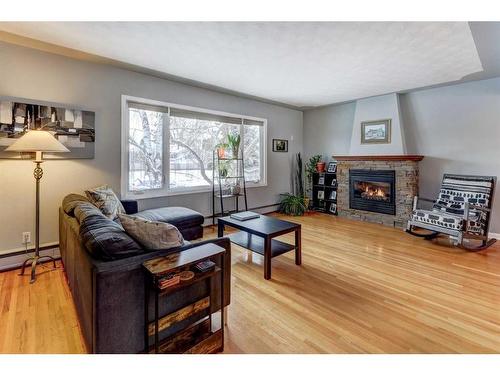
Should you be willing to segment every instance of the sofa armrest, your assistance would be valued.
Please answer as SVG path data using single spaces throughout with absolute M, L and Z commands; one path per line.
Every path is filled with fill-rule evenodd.
M 121 200 L 121 202 L 125 210 L 126 214 L 134 214 L 138 212 L 138 201 L 136 200 Z
M 216 238 L 204 241 L 196 242 L 180 247 L 146 253 L 122 259 L 110 261 L 105 261 L 92 258 L 93 269 L 95 274 L 131 271 L 142 268 L 142 263 L 150 259 L 167 255 L 171 253 L 182 251 L 208 243 L 213 243 L 224 248 L 226 250 L 224 258 L 225 259 L 224 266 L 225 293 L 224 306 L 228 305 L 230 301 L 231 269 L 231 243 L 228 237 L 223 237 L 221 238 Z

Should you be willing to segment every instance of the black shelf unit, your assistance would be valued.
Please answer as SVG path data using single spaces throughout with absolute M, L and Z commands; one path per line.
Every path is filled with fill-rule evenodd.
M 312 199 L 312 208 L 313 210 L 330 214 L 337 215 L 337 192 L 338 184 L 336 172 L 323 172 L 313 172 Z
M 240 150 L 238 157 L 226 157 L 220 158 L 217 149 L 213 155 L 213 167 L 212 174 L 213 178 L 212 189 L 212 224 L 215 225 L 215 218 L 226 216 L 240 211 L 240 197 L 244 198 L 244 203 L 245 211 L 248 211 L 247 195 L 244 168 L 244 163 L 243 150 Z M 233 166 L 231 167 L 235 175 L 224 176 L 220 176 L 221 166 L 225 164 Z M 228 181 L 238 183 L 240 187 L 240 190 L 237 194 L 227 190 L 226 186 L 224 186 Z M 224 210 L 224 199 L 234 199 L 234 210 Z M 216 201 L 219 200 L 219 211 L 216 210 Z

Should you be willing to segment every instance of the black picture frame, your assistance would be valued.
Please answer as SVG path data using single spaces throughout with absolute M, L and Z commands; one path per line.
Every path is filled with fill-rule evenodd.
M 318 185 L 325 185 L 325 178 L 324 176 L 320 176 L 318 180 Z
M 282 139 L 274 139 L 272 140 L 273 144 L 272 151 L 275 152 L 288 152 L 288 140 Z
M 324 200 L 324 190 L 319 190 L 317 193 L 318 200 Z
M 329 199 L 332 200 L 336 200 L 337 196 L 337 192 L 336 190 L 332 190 L 330 193 Z
M 335 162 L 330 162 L 328 163 L 327 172 L 330 173 L 336 173 L 337 169 L 337 163 Z
M 331 203 L 329 207 L 328 211 L 333 214 L 337 214 L 337 204 L 335 203 Z

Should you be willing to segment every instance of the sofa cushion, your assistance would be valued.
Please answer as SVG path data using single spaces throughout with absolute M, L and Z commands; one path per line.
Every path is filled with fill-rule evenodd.
M 99 208 L 105 216 L 111 219 L 115 219 L 119 213 L 125 213 L 125 210 L 122 204 L 114 192 L 108 185 L 104 185 L 84 191 L 89 201 Z
M 80 224 L 79 234 L 83 245 L 88 252 L 95 258 L 107 261 L 124 258 L 143 253 L 144 249 L 131 237 L 125 231 L 121 225 L 109 219 L 96 207 L 90 203 L 83 203 L 76 206 L 74 212 L 76 217 Z
M 81 195 L 72 193 L 68 195 L 64 198 L 62 203 L 62 207 L 65 213 L 71 216 L 74 216 L 74 211 L 76 207 L 80 204 L 85 203 L 89 203 L 89 200 L 85 197 Z
M 173 225 L 182 231 L 183 228 L 202 225 L 204 221 L 204 217 L 198 212 L 188 208 L 182 207 L 161 207 L 163 208 L 158 208 L 141 211 L 133 215 L 150 221 L 166 222 Z
M 184 241 L 182 235 L 174 225 L 167 223 L 155 221 L 151 221 L 135 216 L 122 214 L 118 214 L 120 223 L 128 234 L 146 248 L 151 250 L 166 249 L 182 246 Z

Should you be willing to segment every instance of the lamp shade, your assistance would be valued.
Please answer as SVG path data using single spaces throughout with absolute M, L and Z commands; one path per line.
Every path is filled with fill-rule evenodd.
M 50 133 L 46 131 L 38 130 L 29 131 L 17 140 L 5 150 L 7 151 L 18 152 L 69 152 L 69 150 Z

